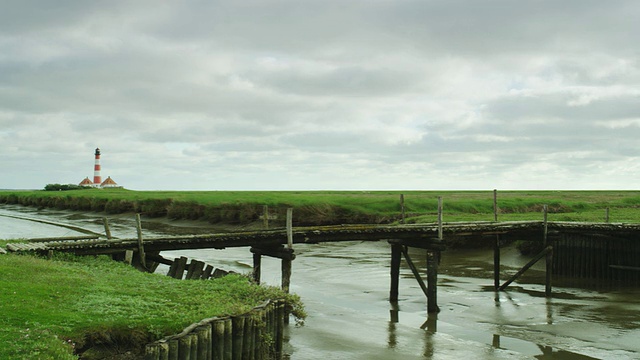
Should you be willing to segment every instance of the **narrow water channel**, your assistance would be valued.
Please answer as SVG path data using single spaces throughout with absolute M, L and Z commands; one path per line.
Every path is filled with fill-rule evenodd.
M 442 311 L 436 316 L 427 316 L 426 300 L 416 281 L 404 262 L 401 269 L 400 298 L 397 304 L 388 303 L 390 249 L 386 242 L 348 242 L 295 246 L 297 257 L 293 264 L 291 291 L 301 296 L 309 315 L 303 326 L 289 325 L 286 348 L 290 359 L 592 359 L 640 359 L 640 289 L 620 286 L 603 288 L 555 278 L 552 299 L 544 298 L 543 272 L 535 268 L 505 291 L 497 293 L 492 288 L 492 253 L 488 250 L 457 250 L 443 253 L 439 279 L 438 302 Z M 72 236 L 66 228 L 61 235 L 47 225 L 8 218 L 2 215 L 13 215 L 62 221 L 98 232 L 102 231 L 101 215 L 0 206 L 0 238 L 14 237 L 23 230 L 21 237 Z M 185 256 L 201 260 L 223 269 L 244 272 L 251 272 L 252 256 L 247 248 L 231 248 L 223 250 L 199 250 L 164 252 L 165 257 Z M 510 247 L 502 250 L 504 280 L 529 260 Z M 263 258 L 262 281 L 277 286 L 280 281 L 280 263 L 277 259 Z M 134 237 L 133 221 L 124 216 L 111 221 L 115 236 Z M 413 249 L 410 254 L 422 271 L 426 273 L 425 251 Z M 184 228 L 165 224 L 154 229 L 155 234 L 185 232 Z M 162 266 L 157 272 L 167 272 Z

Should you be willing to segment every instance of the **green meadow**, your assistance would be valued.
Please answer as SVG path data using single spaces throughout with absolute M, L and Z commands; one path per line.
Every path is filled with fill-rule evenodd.
M 0 191 L 0 203 L 20 204 L 30 206 L 87 211 L 103 212 L 109 214 L 137 212 L 150 217 L 167 217 L 173 219 L 203 220 L 211 223 L 244 224 L 259 221 L 266 204 L 272 214 L 284 214 L 289 206 L 294 208 L 294 225 L 315 225 L 349 223 L 391 223 L 401 220 L 400 194 L 404 196 L 407 222 L 436 222 L 438 197 L 443 199 L 444 221 L 493 221 L 493 191 L 258 191 L 135 191 L 123 189 L 93 189 L 89 190 L 54 191 Z M 637 222 L 640 217 L 640 191 L 497 191 L 498 220 L 540 220 L 543 205 L 548 205 L 550 221 L 604 221 L 607 207 L 611 222 Z

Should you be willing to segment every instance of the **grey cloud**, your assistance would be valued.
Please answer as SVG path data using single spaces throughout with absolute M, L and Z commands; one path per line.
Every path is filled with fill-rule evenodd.
M 0 177 L 0 187 L 19 187 L 32 173 L 22 175 L 15 163 L 42 155 L 60 178 L 83 178 L 95 146 L 105 148 L 105 163 L 125 186 L 175 188 L 183 185 L 165 173 L 188 179 L 188 188 L 253 186 L 249 178 L 261 177 L 275 188 L 334 188 L 426 186 L 484 186 L 502 177 L 506 184 L 534 184 L 526 169 L 548 170 L 549 186 L 595 174 L 604 162 L 614 163 L 625 176 L 611 180 L 611 187 L 626 187 L 640 171 L 627 165 L 639 156 L 636 140 L 640 134 L 640 66 L 637 61 L 639 26 L 635 18 L 640 8 L 636 1 L 462 1 L 308 1 L 189 2 L 123 1 L 99 3 L 30 1 L 8 1 L 0 16 L 0 167 L 16 175 Z M 74 153 L 57 162 L 56 155 Z M 280 174 L 291 175 L 286 185 Z M 135 178 L 142 170 L 149 178 Z M 152 165 L 162 159 L 162 169 Z

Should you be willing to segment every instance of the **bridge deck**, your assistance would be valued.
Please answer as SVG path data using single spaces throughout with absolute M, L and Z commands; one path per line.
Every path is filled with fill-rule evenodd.
M 416 224 L 414 225 L 354 225 L 299 227 L 293 229 L 293 244 L 310 244 L 324 242 L 396 240 L 412 240 L 414 245 L 428 247 L 437 245 L 438 224 Z M 238 232 L 166 237 L 144 238 L 144 249 L 149 252 L 169 250 L 238 247 L 254 246 L 259 247 L 274 246 L 287 243 L 287 235 L 285 229 Z M 128 239 L 95 239 L 48 241 L 17 243 L 11 243 L 6 246 L 7 250 L 28 252 L 65 251 L 81 254 L 105 254 L 121 252 L 125 250 L 138 250 L 138 238 Z M 523 221 L 521 222 L 494 222 L 448 223 L 443 224 L 443 232 L 445 236 L 479 236 L 500 235 L 518 237 L 541 237 L 544 223 L 540 221 Z M 630 234 L 640 234 L 640 224 L 602 223 L 548 222 L 548 231 L 553 232 L 564 232 Z

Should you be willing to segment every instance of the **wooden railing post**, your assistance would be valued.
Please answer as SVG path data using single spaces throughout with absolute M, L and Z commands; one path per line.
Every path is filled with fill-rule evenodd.
M 500 235 L 496 235 L 494 245 L 494 287 L 497 291 L 500 286 L 500 261 L 501 263 L 500 256 Z M 493 191 L 493 198 L 494 218 L 494 222 L 498 222 L 498 214 L 497 195 L 497 191 L 495 188 Z
M 544 204 L 544 218 L 543 239 L 545 248 L 551 249 L 547 252 L 545 261 L 546 263 L 546 268 L 545 295 L 546 297 L 550 297 L 552 289 L 552 274 L 553 252 L 553 248 L 549 240 L 548 233 L 548 206 Z
M 138 246 L 140 262 L 143 268 L 147 270 L 146 262 L 146 258 L 143 243 L 142 233 L 142 229 L 140 215 L 138 212 L 136 215 L 136 226 L 137 232 Z

